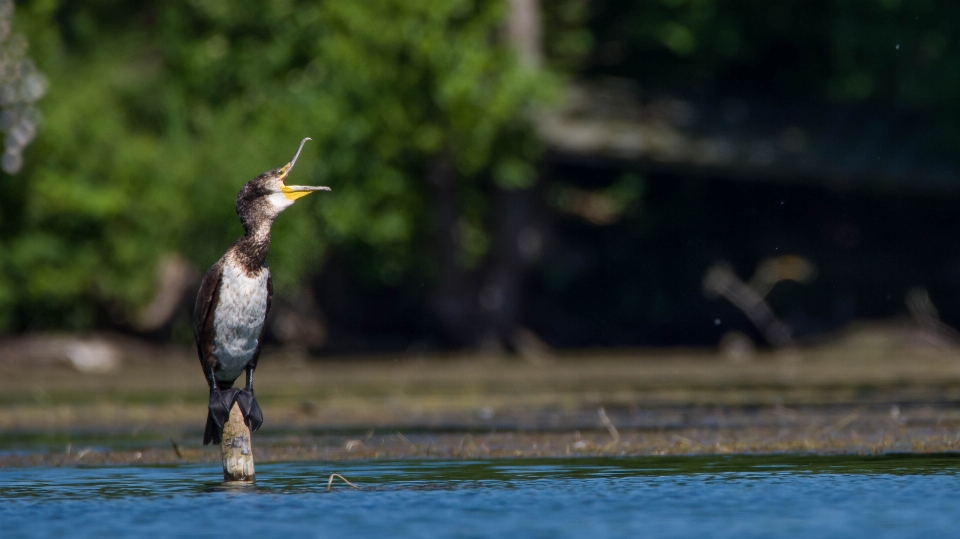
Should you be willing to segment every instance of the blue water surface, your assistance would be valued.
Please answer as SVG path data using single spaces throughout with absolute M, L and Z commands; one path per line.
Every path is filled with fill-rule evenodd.
M 282 535 L 292 537 L 562 537 L 739 538 L 766 537 L 819 538 L 948 537 L 960 535 L 960 457 L 952 455 L 926 456 L 896 455 L 875 457 L 766 456 L 534 460 L 289 463 L 257 465 L 257 485 L 235 487 L 221 483 L 219 466 L 44 468 L 0 469 L 0 537 L 262 537 Z M 334 471 L 362 487 L 358 491 L 337 480 L 328 493 L 327 478 Z

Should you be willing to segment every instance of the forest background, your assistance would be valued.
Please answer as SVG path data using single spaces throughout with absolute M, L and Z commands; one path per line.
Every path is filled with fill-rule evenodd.
M 947 323 L 960 324 L 957 146 L 960 142 L 960 4 L 943 0 L 789 0 L 776 2 L 717 0 L 511 0 L 262 1 L 243 5 L 216 0 L 124 1 L 0 1 L 1 127 L 7 148 L 0 174 L 0 333 L 115 331 L 163 342 L 190 343 L 189 309 L 199 277 L 241 233 L 233 205 L 242 183 L 289 160 L 301 138 L 312 136 L 294 174 L 297 183 L 329 185 L 334 191 L 305 199 L 276 222 L 270 256 L 277 294 L 270 341 L 333 352 L 490 347 L 498 348 L 716 344 L 732 328 L 763 344 L 763 330 L 728 303 L 704 297 L 701 281 L 711 265 L 724 260 L 744 278 L 765 258 L 794 253 L 820 268 L 815 282 L 782 284 L 768 296 L 773 309 L 801 335 L 830 331 L 859 318 L 884 318 L 907 313 L 903 295 L 922 285 Z M 741 116 L 823 119 L 820 131 L 787 126 L 766 137 L 778 145 L 838 147 L 823 167 L 789 175 L 755 166 L 699 166 L 695 156 L 665 160 L 643 153 L 617 155 L 570 146 L 555 127 L 577 100 L 600 105 L 612 90 L 618 97 L 608 118 L 669 103 L 673 122 L 687 127 L 698 111 L 717 110 L 719 133 L 735 145 Z M 646 112 L 635 123 L 653 122 Z

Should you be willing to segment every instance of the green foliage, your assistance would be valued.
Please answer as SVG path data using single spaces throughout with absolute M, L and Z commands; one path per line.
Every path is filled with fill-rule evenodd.
M 491 181 L 512 189 L 531 184 L 539 146 L 528 121 L 537 102 L 549 97 L 556 85 L 548 75 L 523 70 L 499 35 L 506 3 L 464 0 L 291 1 L 277 0 L 245 4 L 214 0 L 156 2 L 141 8 L 120 0 L 84 3 L 48 0 L 20 5 L 16 24 L 29 34 L 34 59 L 50 81 L 50 92 L 40 104 L 45 119 L 38 140 L 26 151 L 26 167 L 19 177 L 0 177 L 0 328 L 85 327 L 107 315 L 122 322 L 153 293 L 156 261 L 167 252 L 180 252 L 206 269 L 241 232 L 233 207 L 239 186 L 259 173 L 289 161 L 301 137 L 312 136 L 293 175 L 295 183 L 331 185 L 333 192 L 306 198 L 277 221 L 270 258 L 279 292 L 291 293 L 305 276 L 317 271 L 329 243 L 369 253 L 365 274 L 384 283 L 394 281 L 405 273 L 425 271 L 421 252 L 432 231 L 432 201 L 424 170 L 439 153 L 454 157 L 463 204 L 464 227 L 480 238 L 464 247 L 470 257 L 483 256 L 484 191 Z
M 574 72 L 579 70 L 584 60 L 594 48 L 594 37 L 587 25 L 590 15 L 590 0 L 553 0 L 540 3 L 543 38 L 543 48 L 547 61 L 553 69 L 563 72 Z
M 317 273 L 330 247 L 351 254 L 358 274 L 375 286 L 414 277 L 424 281 L 437 272 L 426 252 L 433 239 L 435 199 L 425 171 L 437 158 L 452 159 L 457 175 L 463 265 L 479 268 L 490 250 L 490 195 L 492 188 L 521 189 L 532 184 L 540 146 L 529 121 L 559 87 L 553 75 L 523 69 L 502 39 L 506 0 L 267 0 L 239 5 L 225 0 L 176 0 L 151 2 L 36 0 L 18 2 L 14 29 L 30 37 L 30 55 L 50 82 L 48 95 L 38 103 L 45 117 L 37 140 L 26 150 L 24 170 L 17 176 L 0 176 L 0 331 L 50 327 L 82 328 L 110 319 L 122 322 L 154 294 L 156 261 L 174 251 L 206 269 L 241 232 L 233 207 L 238 188 L 253 176 L 288 161 L 302 136 L 312 136 L 293 175 L 295 183 L 331 185 L 333 193 L 309 196 L 277 220 L 271 258 L 279 294 L 292 294 L 307 275 Z M 960 18 L 960 4 L 935 0 L 796 0 L 744 2 L 737 0 L 559 0 L 542 3 L 547 64 L 553 72 L 632 78 L 648 89 L 695 95 L 761 95 L 775 98 L 870 104 L 936 114 L 942 121 L 927 147 L 950 151 L 960 142 L 960 67 L 956 23 Z M 622 181 L 617 189 L 594 194 L 557 190 L 556 206 L 606 222 L 625 211 L 618 199 L 640 200 L 638 185 Z
M 626 0 L 595 0 L 589 26 L 597 42 L 589 70 L 596 74 L 613 74 L 641 80 L 644 85 L 688 92 L 742 92 L 772 94 L 784 97 L 847 102 L 872 102 L 912 109 L 939 110 L 945 107 L 960 111 L 954 98 L 960 88 L 960 42 L 956 38 L 960 4 L 938 0 L 782 0 L 773 2 L 728 0 L 659 0 L 639 3 Z

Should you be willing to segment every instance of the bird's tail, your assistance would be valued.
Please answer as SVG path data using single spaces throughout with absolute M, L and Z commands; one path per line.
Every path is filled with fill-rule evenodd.
M 212 414 L 208 409 L 208 414 L 204 434 L 203 445 L 207 445 L 213 443 L 220 444 L 221 440 L 221 431 L 212 416 Z

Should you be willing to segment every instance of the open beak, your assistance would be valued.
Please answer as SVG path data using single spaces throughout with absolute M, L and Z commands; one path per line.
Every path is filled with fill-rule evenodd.
M 297 152 L 291 161 L 281 169 L 280 180 L 280 189 L 288 200 L 295 200 L 316 191 L 330 191 L 331 189 L 325 186 L 313 186 L 285 185 L 284 181 L 292 170 L 299 156 L 306 141 L 311 140 L 308 136 L 302 140 Z

